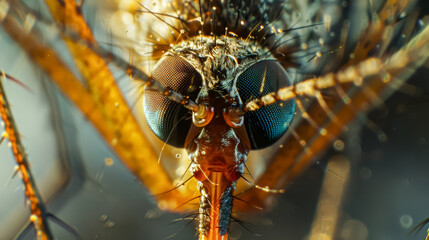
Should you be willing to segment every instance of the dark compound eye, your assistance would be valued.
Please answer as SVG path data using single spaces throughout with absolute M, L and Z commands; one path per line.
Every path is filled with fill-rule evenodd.
M 152 131 L 163 141 L 173 146 L 183 148 L 186 137 L 192 123 L 191 114 L 189 110 L 165 97 L 160 93 L 154 90 L 146 89 L 143 97 L 144 113 L 147 121 Z M 161 59 L 152 71 L 152 78 L 160 83 L 185 96 L 189 96 L 191 100 L 197 98 L 202 82 L 201 76 L 189 62 L 180 57 L 166 56 Z
M 264 107 L 256 111 L 246 113 L 244 122 L 251 145 L 251 149 L 259 149 L 267 147 L 275 143 L 287 131 L 295 113 L 295 100 L 290 100 L 285 102 L 279 103 Z M 280 64 L 274 60 L 265 60 L 256 63 L 250 67 L 238 77 L 236 84 L 240 97 L 244 103 L 249 100 L 260 97 L 268 93 L 276 91 L 283 87 L 291 86 L 291 83 L 286 72 Z

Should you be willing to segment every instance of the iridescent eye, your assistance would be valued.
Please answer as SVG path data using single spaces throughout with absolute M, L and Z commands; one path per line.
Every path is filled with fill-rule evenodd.
M 256 111 L 246 113 L 244 122 L 251 145 L 251 149 L 259 149 L 267 147 L 276 142 L 279 138 L 285 134 L 293 118 L 295 110 L 295 100 L 278 103 L 264 107 Z M 262 96 L 268 93 L 276 91 L 283 87 L 291 85 L 288 75 L 281 65 L 276 60 L 265 60 L 256 63 L 250 67 L 238 77 L 236 84 L 239 94 L 243 102 Z
M 183 148 L 186 137 L 192 123 L 191 114 L 189 110 L 178 104 L 170 100 L 157 91 L 146 88 L 144 95 L 144 113 L 147 121 L 152 131 L 163 141 L 173 146 Z M 192 99 L 196 99 L 200 89 L 202 82 L 201 76 L 189 62 L 182 58 L 170 56 L 164 56 L 153 69 L 151 77 L 155 80 L 177 92 Z

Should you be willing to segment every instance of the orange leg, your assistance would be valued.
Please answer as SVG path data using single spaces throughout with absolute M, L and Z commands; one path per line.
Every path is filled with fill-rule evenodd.
M 13 7 L 7 16 L 3 18 L 1 24 L 5 32 L 20 45 L 40 68 L 47 73 L 69 99 L 76 104 L 82 113 L 95 127 L 119 157 L 131 171 L 149 190 L 150 194 L 155 194 L 169 191 L 176 186 L 164 167 L 158 163 L 158 156 L 153 150 L 149 141 L 142 131 L 130 108 L 125 101 L 107 65 L 111 59 L 103 59 L 86 46 L 65 35 L 64 39 L 77 67 L 88 85 L 84 86 L 53 50 L 43 45 L 35 29 L 33 34 L 28 34 L 20 25 L 15 23 Z M 265 171 L 258 180 L 259 185 L 263 186 L 279 187 L 290 181 L 303 171 L 321 151 L 325 149 L 335 137 L 341 133 L 343 126 L 348 124 L 358 113 L 366 110 L 368 104 L 372 104 L 375 100 L 368 97 L 373 91 L 376 95 L 389 85 L 377 76 L 371 76 L 368 85 L 350 97 L 351 101 L 349 105 L 345 104 L 335 115 L 338 121 L 333 121 L 327 112 L 335 105 L 344 102 L 344 96 L 338 96 L 331 98 L 318 98 L 310 108 L 302 107 L 303 119 L 294 130 L 295 136 L 291 136 L 283 145 L 283 149 L 268 165 Z M 56 22 L 62 25 L 70 26 L 73 30 L 79 33 L 80 38 L 91 42 L 95 42 L 90 30 L 79 11 L 79 6 L 74 1 L 64 0 L 64 5 L 54 0 L 47 1 L 47 3 Z M 385 23 L 391 15 L 388 11 L 395 11 L 407 5 L 408 1 L 389 1 L 379 14 L 380 20 L 369 26 L 364 39 L 359 43 L 366 48 L 358 46 L 355 52 L 355 58 L 345 65 L 353 66 L 365 59 L 374 46 L 385 37 L 380 30 L 385 28 Z M 186 183 L 186 187 L 155 196 L 161 209 L 173 211 L 183 211 L 195 208 L 189 205 L 184 205 L 179 209 L 175 208 L 193 197 L 196 181 Z M 246 201 L 256 205 L 261 205 L 269 197 L 267 193 L 257 189 L 253 189 L 243 194 L 242 198 Z M 399 75 L 401 69 L 408 66 L 414 61 L 408 60 L 400 67 L 387 69 L 387 73 L 392 77 Z M 423 47 L 429 42 L 427 38 L 428 34 L 424 33 L 421 41 L 416 49 Z M 209 239 L 215 239 L 219 236 L 216 226 L 212 225 L 210 229 L 215 234 Z M 406 57 L 414 56 L 418 53 L 415 49 L 404 53 Z M 237 205 L 237 210 L 249 210 L 247 206 Z M 217 200 L 210 201 L 216 205 Z M 220 196 L 217 192 L 212 196 Z M 216 212 L 215 206 L 211 212 Z M 214 188 L 214 193 L 219 189 Z M 215 219 L 214 214 L 211 218 Z

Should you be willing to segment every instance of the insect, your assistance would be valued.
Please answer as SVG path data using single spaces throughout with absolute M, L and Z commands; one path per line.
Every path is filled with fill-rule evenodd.
M 348 74 L 352 76 L 360 76 L 355 74 L 358 68 L 360 74 L 369 77 L 375 75 L 378 76 L 378 72 L 373 71 L 382 71 L 384 68 L 376 68 L 385 64 L 376 59 L 372 60 L 363 61 L 366 58 L 368 53 L 364 48 L 362 56 L 359 56 L 361 52 L 355 52 L 354 58 L 360 60 L 349 60 L 352 67 L 347 71 L 346 68 L 341 69 L 334 60 L 339 61 L 342 66 L 346 60 L 339 60 L 341 57 L 341 50 L 346 47 L 345 42 L 341 42 L 341 38 L 336 38 L 338 41 L 335 44 L 340 44 L 337 48 L 327 48 L 329 51 L 321 51 L 325 49 L 323 46 L 331 44 L 330 42 L 324 42 L 326 38 L 316 38 L 316 43 L 313 41 L 304 44 L 298 44 L 298 49 L 295 49 L 294 53 L 311 53 L 308 57 L 308 69 L 305 69 L 308 73 L 301 69 L 302 72 L 298 72 L 293 81 L 283 72 L 282 67 L 288 63 L 288 55 L 274 55 L 279 52 L 273 50 L 279 50 L 281 46 L 289 44 L 283 43 L 283 41 L 294 41 L 297 36 L 293 35 L 290 38 L 276 37 L 278 35 L 282 36 L 282 32 L 278 32 L 278 30 L 293 33 L 295 30 L 300 38 L 305 38 L 304 33 L 308 34 L 308 38 L 311 40 L 313 35 L 320 35 L 327 30 L 322 28 L 321 33 L 315 30 L 317 26 L 312 26 L 318 24 L 323 26 L 333 27 L 336 20 L 331 17 L 336 15 L 325 15 L 327 19 L 320 20 L 318 23 L 317 18 L 311 19 L 315 22 L 312 24 L 301 25 L 301 28 L 309 32 L 298 32 L 299 27 L 294 28 L 292 25 L 280 28 L 275 23 L 282 22 L 279 20 L 280 16 L 286 18 L 291 17 L 293 21 L 294 17 L 278 10 L 278 14 L 275 14 L 277 11 L 267 12 L 269 9 L 260 8 L 262 13 L 255 20 L 250 17 L 255 16 L 258 8 L 255 7 L 249 9 L 256 11 L 255 13 L 250 14 L 236 10 L 242 6 L 232 6 L 231 11 L 227 11 L 221 7 L 225 8 L 226 5 L 219 4 L 217 6 L 215 2 L 211 5 L 209 3 L 193 3 L 193 2 L 182 3 L 176 6 L 178 9 L 175 9 L 174 6 L 169 6 L 169 11 L 178 12 L 185 11 L 187 18 L 184 20 L 177 16 L 165 12 L 156 12 L 157 7 L 162 6 L 162 2 L 155 2 L 153 8 L 148 8 L 145 3 L 142 3 L 140 10 L 143 16 L 148 14 L 156 24 L 149 29 L 154 32 L 152 38 L 143 40 L 160 48 L 153 50 L 151 59 L 163 56 L 156 66 L 143 66 L 153 70 L 151 74 L 155 81 L 151 83 L 161 82 L 162 84 L 172 86 L 163 80 L 163 74 L 170 71 L 173 67 L 181 67 L 187 70 L 183 71 L 189 75 L 190 72 L 192 76 L 185 79 L 184 82 L 192 82 L 184 86 L 198 92 L 198 98 L 196 96 L 190 97 L 190 101 L 180 100 L 180 95 L 189 95 L 187 92 L 180 92 L 178 89 L 172 89 L 182 94 L 175 96 L 171 91 L 162 90 L 163 93 L 173 96 L 174 100 L 179 99 L 182 105 L 185 105 L 195 113 L 193 123 L 197 127 L 208 126 L 212 120 L 209 117 L 213 110 L 209 106 L 215 107 L 215 119 L 223 118 L 229 125 L 228 132 L 237 125 L 240 129 L 242 113 L 249 111 L 251 115 L 253 108 L 257 108 L 262 105 L 261 112 L 264 109 L 271 109 L 269 105 L 270 97 L 262 98 L 262 93 L 277 91 L 281 87 L 285 87 L 285 92 L 293 95 L 298 95 L 298 101 L 295 103 L 292 99 L 289 99 L 289 103 L 277 105 L 281 108 L 286 108 L 282 114 L 285 117 L 280 123 L 280 126 L 283 126 L 283 130 L 280 131 L 281 135 L 286 131 L 284 126 L 290 124 L 294 110 L 293 107 L 296 103 L 298 111 L 300 109 L 302 117 L 301 122 L 307 122 L 305 129 L 312 129 L 312 134 L 316 134 L 318 139 L 322 139 L 321 142 L 328 142 L 332 140 L 332 135 L 336 135 L 335 131 L 339 131 L 338 125 L 342 126 L 342 122 L 335 122 L 345 119 L 347 114 L 355 114 L 361 111 L 360 106 L 355 106 L 344 112 L 335 112 L 329 108 L 333 107 L 329 103 L 329 99 L 319 95 L 317 89 L 307 87 L 314 83 L 324 83 L 326 86 L 319 86 L 322 89 L 339 86 L 339 83 L 331 80 L 331 86 L 328 81 L 332 78 L 317 79 L 312 76 L 306 82 L 305 79 L 298 79 L 307 75 L 321 75 L 327 71 L 338 71 L 337 81 L 351 81 Z M 63 139 L 66 145 L 72 142 L 78 142 L 78 145 L 72 145 L 61 149 L 61 146 L 52 147 L 53 149 L 60 149 L 58 155 L 66 158 L 77 159 L 80 151 L 76 153 L 72 150 L 78 146 L 81 149 L 81 154 L 87 154 L 87 151 L 92 153 L 96 152 L 102 155 L 93 158 L 100 159 L 92 166 L 86 163 L 79 165 L 79 160 L 76 163 L 71 161 L 68 164 L 72 165 L 71 169 L 71 181 L 79 181 L 84 183 L 68 184 L 63 196 L 53 197 L 49 207 L 61 209 L 58 211 L 49 210 L 59 216 L 63 221 L 80 230 L 79 231 L 85 232 L 80 229 L 85 228 L 82 224 L 76 223 L 72 220 L 64 219 L 69 217 L 62 217 L 61 214 L 63 208 L 67 208 L 65 202 L 69 201 L 65 199 L 73 198 L 79 194 L 76 192 L 87 188 L 91 189 L 82 195 L 88 194 L 91 195 L 93 192 L 102 192 L 96 197 L 94 195 L 93 204 L 96 205 L 101 202 L 114 201 L 111 204 L 120 212 L 123 209 L 115 204 L 124 203 L 124 199 L 122 201 L 116 200 L 114 198 L 104 197 L 109 196 L 106 190 L 112 187 L 108 178 L 109 167 L 115 154 L 107 149 L 106 146 L 99 146 L 103 150 L 91 146 L 89 149 L 85 149 L 91 141 L 89 136 L 79 136 L 78 132 L 92 131 L 91 133 L 99 137 L 93 129 L 92 125 L 85 123 L 83 116 L 75 113 L 74 111 L 62 112 L 64 108 L 70 108 L 62 98 L 62 94 L 51 98 L 60 98 L 59 106 L 50 106 L 60 112 L 52 115 L 60 116 L 66 124 L 63 125 L 76 127 L 65 128 L 61 130 L 66 133 L 64 134 L 66 136 L 58 139 Z M 181 186 L 187 177 L 182 177 L 184 172 L 187 172 L 186 166 L 190 167 L 196 179 L 212 187 L 221 183 L 213 183 L 215 181 L 209 176 L 209 169 L 204 168 L 204 163 L 200 161 L 193 161 L 194 165 L 189 165 L 189 159 L 186 158 L 186 153 L 176 149 L 173 150 L 162 150 L 164 156 L 160 164 L 145 165 L 145 168 L 153 169 L 152 171 L 145 171 L 143 175 L 153 176 L 151 177 L 139 176 L 144 179 L 144 183 L 151 193 L 158 201 L 157 203 L 160 208 L 174 211 L 183 211 L 178 209 L 177 207 L 196 209 L 192 204 L 178 205 L 192 198 L 188 196 L 199 196 L 186 193 L 186 191 L 195 192 L 196 184 L 191 182 L 187 183 L 183 187 L 179 187 L 172 191 L 177 183 L 177 186 Z M 247 162 L 249 170 L 246 172 L 243 164 L 246 161 L 239 159 L 236 162 L 226 168 L 228 171 L 220 167 L 220 162 L 224 161 L 220 158 L 216 164 L 218 166 L 209 166 L 215 168 L 214 172 L 220 172 L 233 184 L 226 186 L 232 194 L 236 180 L 241 177 L 244 177 L 249 181 L 243 181 L 242 186 L 237 185 L 237 190 L 234 190 L 235 193 L 243 192 L 242 209 L 252 208 L 253 205 L 259 205 L 268 198 L 269 192 L 275 192 L 278 183 L 280 187 L 282 184 L 269 179 L 269 176 L 282 175 L 284 174 L 281 170 L 278 174 L 272 170 L 277 170 L 273 163 L 269 164 L 265 174 L 256 172 L 267 163 L 261 162 L 261 159 L 270 157 L 259 157 L 259 162 Z M 112 65 L 116 64 L 116 68 L 120 68 L 115 70 L 115 66 L 110 67 L 114 69 L 112 71 L 115 77 L 115 73 L 124 74 L 124 71 L 129 70 L 129 73 L 134 78 L 140 78 L 146 76 L 139 73 L 137 68 L 129 68 L 131 64 L 124 64 L 124 61 L 120 61 L 118 56 L 109 55 L 105 51 L 101 51 L 99 48 L 91 48 L 89 45 L 88 60 L 82 51 L 87 51 L 75 46 L 70 47 L 75 55 L 71 57 L 78 61 L 75 63 L 84 78 L 94 79 L 104 77 L 102 74 L 105 71 L 103 65 L 98 65 L 97 59 L 92 58 L 91 52 L 95 52 L 95 55 L 100 55 L 105 58 L 108 63 L 112 61 Z M 118 234 L 124 234 L 123 226 L 129 224 L 128 221 L 138 226 L 137 229 L 144 234 L 155 232 L 150 230 L 154 224 L 154 219 L 141 220 L 143 218 L 142 214 L 136 216 L 136 219 L 129 218 L 128 214 L 125 214 L 127 219 L 122 220 L 120 217 L 116 217 L 114 211 L 110 208 L 108 210 L 105 208 L 95 211 L 92 224 L 101 226 L 100 230 L 90 228 L 91 236 L 99 236 L 104 239 L 104 234 L 111 234 L 109 231 L 113 231 L 113 229 L 122 229 Z M 306 133 L 299 130 L 299 125 L 296 128 L 290 130 L 293 132 L 289 132 L 289 138 L 291 142 L 299 143 L 293 148 L 288 151 L 293 153 L 295 150 L 298 154 L 294 156 L 298 159 L 297 164 L 293 164 L 297 168 L 283 169 L 289 171 L 288 179 L 302 171 L 304 166 L 310 163 L 310 157 L 319 150 L 317 144 L 313 145 L 309 142 L 311 139 L 304 139 Z M 131 143 L 133 140 L 137 141 L 139 137 L 134 135 L 137 133 L 134 132 L 114 132 L 114 134 L 108 132 L 110 126 L 96 126 L 103 135 L 103 138 L 116 149 L 115 149 L 122 158 L 127 159 L 127 154 L 132 153 L 137 155 L 136 157 L 153 159 L 151 161 L 156 163 L 156 159 L 161 157 L 152 154 L 152 157 L 146 155 L 138 155 L 140 151 L 134 150 Z M 97 87 L 86 86 L 89 89 L 91 96 L 99 97 L 101 99 L 99 104 L 105 105 L 108 109 L 109 106 L 120 110 L 105 110 L 114 112 L 114 116 L 110 123 L 117 127 L 127 130 L 129 126 L 127 121 L 133 118 L 127 115 L 120 115 L 123 103 L 112 101 L 107 96 L 112 93 L 107 89 L 113 86 L 106 83 L 108 88 L 102 85 Z M 172 129 L 178 128 L 181 130 L 183 128 L 186 132 L 189 127 L 180 125 L 179 127 L 174 126 L 183 120 L 167 121 L 168 124 L 174 124 L 165 130 L 164 124 L 159 125 L 154 116 L 157 114 L 157 110 L 162 113 L 167 112 L 165 109 L 146 110 L 146 117 L 150 127 L 155 132 L 157 132 L 158 137 L 167 142 L 173 138 L 169 134 L 174 131 Z M 64 34 L 71 42 L 66 43 L 71 45 L 78 44 L 88 45 L 92 38 L 81 28 L 79 19 L 62 19 L 60 13 L 59 16 L 54 16 L 58 22 L 64 21 L 66 24 L 75 24 L 75 28 L 71 27 L 70 31 L 65 31 Z M 200 223 L 199 230 L 201 236 L 213 236 L 212 232 L 220 231 L 214 235 L 226 236 L 228 234 L 232 235 L 229 237 L 234 238 L 234 233 L 229 233 L 229 224 L 232 220 L 229 219 L 223 221 L 218 227 L 205 226 L 216 217 L 210 217 L 211 220 L 204 220 L 210 213 L 201 213 L 201 209 L 196 216 L 200 219 L 203 219 Z M 211 84 L 217 86 L 216 80 L 223 79 L 225 76 L 230 76 L 232 73 L 237 75 L 236 90 L 233 83 L 233 87 L 226 87 L 218 89 L 215 87 L 209 89 L 216 89 L 215 94 L 206 89 L 201 88 L 201 83 L 198 83 L 198 76 L 203 76 L 208 79 L 210 75 L 213 80 L 204 80 L 207 81 L 204 86 Z M 84 101 L 86 95 L 83 94 L 73 98 L 73 93 L 76 93 L 77 90 L 70 91 L 72 95 L 68 95 L 80 107 L 84 113 L 95 125 L 103 123 L 97 115 L 94 113 L 95 105 L 88 107 L 90 101 Z M 23 21 L 23 30 L 27 27 L 30 30 L 35 31 L 33 24 L 45 24 L 55 29 L 60 28 L 60 26 L 53 24 L 52 21 L 43 18 L 43 8 L 26 16 Z M 246 145 L 240 147 L 241 149 L 237 155 L 247 155 L 247 152 L 250 148 L 263 148 L 266 141 L 274 142 L 279 136 L 273 137 L 273 139 L 263 139 L 260 143 L 258 137 L 250 136 Z M 245 93 L 239 91 L 245 89 L 247 84 L 246 79 L 254 75 L 258 76 L 257 79 L 264 80 L 251 88 L 260 91 L 255 93 L 248 93 L 249 96 L 244 97 Z M 210 51 L 203 48 L 210 45 L 210 48 L 216 49 L 219 45 L 220 49 L 225 49 L 228 44 L 236 44 L 235 50 L 231 50 L 232 54 L 225 58 L 221 57 L 226 54 L 219 54 L 216 51 Z M 337 89 L 339 93 L 343 90 L 346 94 L 338 101 L 346 104 L 349 101 L 353 104 L 359 102 L 358 97 L 350 97 L 344 88 Z M 381 14 L 385 21 L 399 21 L 401 15 L 390 13 L 388 10 L 382 13 L 391 15 L 384 16 Z M 282 79 L 276 89 L 267 90 L 265 88 L 265 78 L 267 82 L 272 82 L 275 79 Z M 58 64 L 58 68 L 50 69 L 48 65 L 44 66 L 45 71 L 50 72 L 51 76 L 57 73 L 64 75 L 66 70 L 62 70 Z M 170 144 L 178 146 L 193 140 L 186 140 L 183 133 L 178 135 L 181 139 L 171 141 Z M 154 99 L 145 100 L 146 108 L 150 108 L 153 104 L 156 108 L 156 102 L 163 101 L 164 98 L 153 97 Z M 258 41 L 268 44 L 268 40 L 264 40 L 264 38 L 269 39 L 270 37 L 277 40 L 273 40 L 271 48 L 264 45 L 265 49 L 271 49 L 269 51 L 259 48 Z M 162 176 L 168 173 L 169 175 L 178 180 L 175 184 L 162 182 Z M 67 55 L 62 50 L 64 49 L 64 46 L 56 46 L 54 43 L 52 45 L 58 55 L 61 55 L 64 58 L 71 58 Z M 229 104 L 227 107 L 218 106 L 212 102 L 212 99 L 226 98 L 227 100 L 225 104 Z M 202 146 L 199 145 L 196 147 L 191 146 L 187 147 L 190 156 L 199 154 L 194 149 Z M 318 114 L 321 115 L 331 123 L 322 128 L 323 120 L 315 119 Z M 23 9 L 23 6 L 18 8 L 17 5 L 9 4 L 6 13 L 13 12 L 14 9 Z M 25 45 L 17 48 L 23 48 L 26 53 L 33 53 L 36 46 L 25 49 Z M 376 48 L 377 51 L 383 52 L 389 48 L 389 46 L 380 45 Z M 198 65 L 198 60 L 186 62 L 183 59 L 195 58 L 204 63 L 204 65 Z M 129 166 L 137 175 L 141 166 Z M 310 106 L 317 106 L 319 103 L 319 113 L 315 114 Z M 61 11 L 62 2 L 52 3 L 55 6 L 59 6 L 55 11 Z M 259 133 L 250 131 L 248 126 L 245 133 L 259 136 Z M 353 83 L 358 86 L 356 89 L 363 89 L 366 85 L 362 86 L 359 81 Z M 199 185 L 204 191 L 200 194 L 209 191 L 210 187 Z M 52 34 L 55 40 L 61 34 L 54 30 Z M 311 95 L 310 101 L 307 103 L 303 100 L 305 95 Z M 370 91 L 363 91 L 364 96 L 367 100 L 370 96 Z M 149 211 L 148 218 L 150 215 L 159 215 L 157 210 Z M 128 176 L 128 182 L 123 185 L 131 185 L 130 182 L 135 182 L 134 179 Z M 214 198 L 207 203 L 206 201 L 205 207 L 212 205 L 215 202 Z M 270 183 L 271 190 L 265 188 L 264 181 Z M 70 231 L 62 230 L 66 236 L 74 235 Z M 189 135 L 194 137 L 202 132 L 190 129 L 196 133 Z M 176 30 L 177 26 L 171 25 L 170 20 L 182 27 Z M 342 28 L 336 33 L 341 36 L 341 30 L 348 30 L 341 24 Z M 219 114 L 220 109 L 225 108 L 226 115 Z M 78 115 L 78 119 L 70 120 L 70 115 Z M 277 94 L 276 98 L 284 99 L 286 95 Z M 152 60 L 144 59 L 143 64 L 152 63 Z M 44 62 L 56 63 L 55 60 L 45 59 Z M 283 6 L 283 3 L 279 5 L 285 11 L 288 9 L 286 5 Z M 136 58 L 133 57 L 131 62 L 137 66 Z M 167 29 L 165 35 L 162 32 L 156 32 L 161 29 Z M 157 127 L 168 133 L 161 133 L 156 130 Z M 327 8 L 325 11 L 334 10 L 338 7 L 336 4 L 333 9 Z M 38 36 L 37 32 L 31 32 L 30 36 Z M 237 66 L 243 66 L 241 72 L 236 69 Z M 70 152 L 68 156 L 65 156 L 65 148 Z M 255 187 L 254 182 L 262 185 L 259 188 Z M 116 171 L 125 171 L 123 166 L 118 167 L 120 169 Z M 158 29 L 155 27 L 159 25 L 168 25 Z M 43 137 L 45 143 L 48 142 L 48 136 Z M 389 1 L 387 6 L 392 7 L 394 4 Z M 227 67 L 220 67 L 216 69 L 214 66 L 219 66 L 223 64 Z M 377 96 L 369 102 L 372 103 L 378 99 Z M 250 125 L 257 124 L 260 121 L 255 120 Z M 233 23 L 228 22 L 228 17 L 235 21 Z M 153 94 L 157 94 L 160 88 L 158 85 L 158 90 L 153 91 Z M 167 51 L 174 56 L 165 56 Z M 185 108 L 179 105 L 172 105 L 177 106 L 184 111 Z M 141 199 L 146 199 L 146 202 L 149 197 L 140 196 Z M 149 228 L 146 230 L 140 228 L 146 225 Z M 277 72 L 279 75 L 273 76 L 271 72 Z M 132 233 L 128 232 L 129 238 L 133 238 Z M 195 72 L 196 69 L 203 69 L 202 72 Z M 193 41 L 186 41 L 186 38 L 192 39 L 194 35 Z M 52 43 L 54 40 L 47 38 L 48 42 Z M 63 85 L 63 91 L 67 90 L 67 86 Z M 168 155 L 172 155 L 172 160 L 168 160 Z M 4 25 L 7 26 L 7 18 L 4 20 Z M 150 96 L 150 92 L 145 95 L 146 99 Z M 134 187 L 139 189 L 138 184 L 134 183 Z M 101 138 L 92 141 L 100 141 L 101 145 L 102 139 Z M 51 172 L 59 173 L 59 170 L 52 170 Z M 291 86 L 297 89 L 291 91 L 292 88 L 286 88 Z M 313 10 L 317 6 L 317 2 L 313 5 Z M 268 14 L 268 18 L 264 19 L 264 14 Z M 274 59 L 280 59 L 281 65 Z M 396 69 L 393 63 L 390 69 Z M 404 80 L 405 77 L 400 76 L 399 80 Z M 182 166 L 181 161 L 188 161 Z M 229 207 L 225 207 L 227 212 L 230 212 Z M 175 77 L 177 75 L 172 73 L 170 77 Z M 72 212 L 76 207 L 70 206 Z M 87 1 L 82 5 L 85 6 L 89 4 Z M 418 61 L 425 56 L 417 57 Z M 66 67 L 73 68 L 71 63 Z M 198 110 L 202 109 L 201 115 L 196 114 L 200 112 Z M 13 38 L 12 32 L 7 34 Z M 280 110 L 276 110 L 277 118 Z M 340 145 L 343 143 L 340 141 L 335 142 Z M 223 218 L 224 215 L 219 214 L 219 218 Z M 370 40 L 368 43 L 369 45 L 374 44 Z M 330 58 L 333 62 L 326 63 Z M 315 47 L 316 50 L 306 50 Z M 323 71 L 317 68 L 323 66 Z M 150 138 L 156 138 L 156 136 L 150 135 Z M 150 144 L 148 141 L 142 147 Z M 288 148 L 286 142 L 283 148 Z M 211 70 L 204 71 L 205 67 Z M 233 130 L 238 136 L 240 133 Z M 45 34 L 48 36 L 49 28 Z M 133 36 L 132 32 L 126 32 Z M 385 43 L 390 41 L 383 39 Z M 18 77 L 18 80 L 26 77 Z M 54 90 L 51 96 L 56 94 Z M 168 119 L 166 115 L 162 119 Z M 252 190 L 246 190 L 246 186 Z M 241 205 L 235 202 L 235 206 Z M 75 217 L 80 220 L 81 216 Z M 246 115 L 244 115 L 244 119 L 247 120 Z M 72 122 L 77 120 L 78 124 Z M 42 14 L 38 15 L 37 12 L 41 12 Z M 291 46 L 294 46 L 294 43 L 290 43 Z M 359 61 L 363 60 L 360 66 Z M 172 111 L 178 108 L 173 107 Z M 18 127 L 25 124 L 18 124 Z M 111 177 L 110 181 L 115 182 Z M 210 210 L 215 213 L 217 210 Z M 239 0 L 236 4 L 241 4 Z M 243 40 L 239 40 L 240 35 Z M 242 51 L 246 53 L 236 53 Z M 43 66 L 43 62 L 38 64 Z M 153 102 L 148 104 L 148 100 Z M 29 109 L 28 106 L 22 108 Z M 211 131 L 205 127 L 206 131 Z M 126 164 L 131 164 L 125 160 Z M 44 56 L 51 57 L 49 54 Z M 163 20 L 164 17 L 169 20 Z M 98 72 L 98 75 L 92 72 Z M 79 128 L 79 131 L 73 128 Z M 58 188 L 64 188 L 61 185 Z M 57 197 L 58 203 L 55 203 Z M 208 239 L 214 239 L 215 236 Z M 384 34 L 382 37 L 387 38 Z M 373 45 L 370 49 L 375 48 Z M 388 78 L 383 80 L 389 81 Z M 250 174 L 255 175 L 253 178 Z M 185 55 L 187 50 L 189 53 Z M 6 54 L 9 56 L 14 54 Z M 121 164 L 113 164 L 116 166 Z M 224 188 L 221 192 L 225 192 Z M 194 203 L 198 203 L 198 199 Z M 410 16 L 415 16 L 409 13 Z M 204 47 L 199 47 L 198 44 Z M 210 60 L 210 57 L 215 60 Z M 411 61 L 405 64 L 410 64 Z M 314 101 L 311 103 L 311 98 Z M 199 140 L 204 140 L 202 137 Z M 121 142 L 127 139 L 126 142 Z M 322 144 L 325 147 L 326 143 Z M 280 154 L 281 157 L 286 157 Z M 143 210 L 144 213 L 148 210 Z M 406 2 L 399 2 L 405 4 Z M 418 36 L 425 36 L 424 34 Z M 322 60 L 326 61 L 324 64 Z M 236 154 L 229 154 L 229 156 Z M 130 200 L 126 198 L 127 202 Z M 156 239 L 159 237 L 152 237 Z M 44 90 L 49 93 L 50 91 Z M 215 140 L 211 139 L 210 142 Z M 210 33 L 213 32 L 213 36 Z M 251 119 L 257 119 L 257 117 Z M 115 131 L 121 131 L 117 129 Z M 149 164 L 147 161 L 145 164 Z M 32 165 L 36 165 L 34 162 Z M 229 171 L 231 168 L 233 171 Z M 181 197 L 183 195 L 187 197 Z

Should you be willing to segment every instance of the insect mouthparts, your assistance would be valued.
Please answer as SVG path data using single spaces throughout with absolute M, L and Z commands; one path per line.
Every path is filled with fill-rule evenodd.
M 194 121 L 193 129 L 196 133 L 190 134 L 188 144 L 186 148 L 189 156 L 192 161 L 191 166 L 191 171 L 193 175 L 198 181 L 198 187 L 201 194 L 199 209 L 199 221 L 198 230 L 200 234 L 200 239 L 228 239 L 228 232 L 231 219 L 233 200 L 233 191 L 236 183 L 244 171 L 244 161 L 250 149 L 244 138 L 248 137 L 242 135 L 227 123 L 227 119 L 224 118 L 225 109 L 231 104 L 227 100 L 212 92 L 207 99 L 204 99 L 208 105 L 213 106 L 213 112 L 214 116 L 204 126 Z

